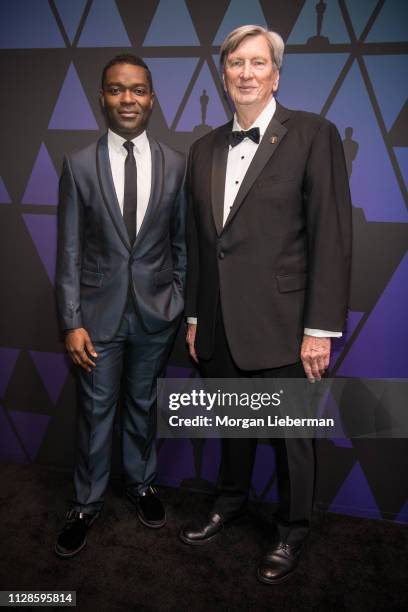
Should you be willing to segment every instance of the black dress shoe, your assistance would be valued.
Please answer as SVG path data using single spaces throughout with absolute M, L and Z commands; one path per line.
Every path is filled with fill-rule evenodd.
M 257 571 L 257 578 L 262 582 L 268 584 L 278 584 L 288 579 L 298 565 L 301 549 L 301 545 L 296 546 L 280 541 L 273 548 L 266 552 Z
M 203 545 L 214 539 L 224 527 L 225 523 L 233 519 L 228 519 L 228 521 L 217 513 L 213 512 L 205 524 L 196 527 L 192 526 L 186 526 L 180 530 L 179 537 L 182 542 L 191 545 Z
M 67 511 L 66 520 L 64 527 L 57 539 L 55 546 L 55 551 L 58 557 L 63 558 L 70 558 L 77 554 L 87 544 L 86 535 L 87 531 L 94 522 L 99 516 L 99 512 L 91 514 L 82 513 L 74 510 Z
M 131 491 L 127 491 L 127 495 L 131 501 L 135 504 L 138 518 L 143 525 L 152 528 L 162 528 L 166 523 L 166 515 L 164 507 L 158 496 L 157 490 L 153 486 L 149 486 L 147 490 L 140 494 L 135 494 Z

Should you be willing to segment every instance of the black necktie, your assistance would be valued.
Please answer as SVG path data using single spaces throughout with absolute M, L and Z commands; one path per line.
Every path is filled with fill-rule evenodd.
M 234 147 L 244 140 L 243 139 L 247 137 L 257 144 L 259 143 L 260 139 L 260 132 L 258 127 L 254 127 L 246 131 L 231 131 L 228 135 L 228 144 Z
M 137 171 L 136 164 L 133 152 L 134 144 L 132 141 L 126 141 L 123 145 L 127 151 L 127 156 L 125 160 L 124 183 L 123 216 L 124 222 L 129 236 L 130 244 L 133 245 L 136 237 L 137 191 Z

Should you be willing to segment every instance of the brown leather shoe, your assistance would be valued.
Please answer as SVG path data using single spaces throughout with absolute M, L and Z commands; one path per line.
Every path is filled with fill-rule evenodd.
M 189 545 L 204 545 L 216 538 L 225 526 L 234 520 L 243 516 L 245 511 L 244 509 L 232 515 L 222 516 L 214 511 L 209 516 L 207 521 L 198 526 L 188 525 L 181 529 L 179 537 L 182 542 Z
M 297 546 L 291 545 L 280 540 L 274 547 L 266 552 L 257 571 L 257 578 L 262 582 L 268 584 L 277 584 L 287 580 L 297 567 L 301 551 L 301 544 Z

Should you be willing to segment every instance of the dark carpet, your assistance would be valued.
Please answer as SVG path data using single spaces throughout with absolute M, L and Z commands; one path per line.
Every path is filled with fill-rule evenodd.
M 193 516 L 204 516 L 212 504 L 209 496 L 178 489 L 160 488 L 161 496 L 167 507 L 168 525 L 160 530 L 148 530 L 138 522 L 131 504 L 123 495 L 119 482 L 113 482 L 109 489 L 103 514 L 90 531 L 86 548 L 76 557 L 68 561 L 55 558 L 54 543 L 71 495 L 71 482 L 68 474 L 52 471 L 42 466 L 2 465 L 0 471 L 0 590 L 77 590 L 77 609 L 85 611 L 179 611 L 302 610 L 342 611 L 408 610 L 408 527 L 391 523 L 340 516 L 319 511 L 314 513 L 312 535 L 308 540 L 298 570 L 286 583 L 273 586 L 263 585 L 256 580 L 255 571 L 262 551 L 268 540 L 270 506 L 252 505 L 248 516 L 233 524 L 213 542 L 204 547 L 191 548 L 178 541 L 177 534 L 181 525 Z

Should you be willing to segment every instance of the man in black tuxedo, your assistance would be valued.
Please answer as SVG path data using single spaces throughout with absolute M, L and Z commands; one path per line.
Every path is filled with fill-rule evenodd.
M 127 495 L 135 503 L 139 520 L 148 527 L 159 528 L 166 523 L 165 511 L 153 485 L 156 473 L 155 420 L 156 379 L 164 367 L 184 307 L 185 253 L 185 234 L 184 157 L 155 140 L 146 130 L 154 101 L 151 72 L 141 59 L 132 55 L 121 55 L 112 59 L 104 68 L 100 98 L 109 129 L 99 141 L 65 158 L 60 185 L 57 276 L 57 298 L 66 347 L 78 369 L 80 396 L 76 460 L 74 476 L 75 499 L 56 544 L 56 555 L 67 558 L 75 555 L 86 544 L 86 532 L 100 513 L 109 477 L 112 433 L 118 400 L 122 396 L 122 450 Z
M 198 140 L 193 146 L 189 157 L 188 188 L 191 195 L 187 225 L 187 246 L 188 258 L 186 312 L 189 318 L 187 341 L 192 358 L 197 361 L 204 376 L 214 378 L 252 377 L 291 378 L 307 377 L 311 382 L 320 380 L 329 363 L 331 337 L 341 335 L 345 320 L 348 300 L 351 251 L 351 203 L 341 139 L 334 125 L 318 115 L 285 109 L 275 99 L 284 47 L 281 36 L 257 26 L 242 26 L 228 35 L 221 48 L 221 63 L 225 87 L 236 109 L 234 120 Z M 312 509 L 315 465 L 313 440 L 309 439 L 280 439 L 275 442 L 280 503 L 276 517 L 277 537 L 261 562 L 257 575 L 262 582 L 272 584 L 287 579 L 296 566 L 303 542 L 308 532 Z M 214 538 L 229 521 L 241 514 L 246 505 L 256 449 L 255 439 L 224 439 L 216 498 L 211 515 L 204 524 L 182 528 L 180 539 L 187 544 L 203 544 Z

